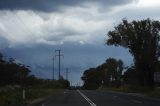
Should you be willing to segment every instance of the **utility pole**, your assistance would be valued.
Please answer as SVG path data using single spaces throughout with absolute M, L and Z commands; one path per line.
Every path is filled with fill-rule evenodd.
M 69 74 L 68 68 L 66 68 L 66 80 L 68 80 L 68 72 Z
M 53 81 L 54 79 L 54 56 L 53 58 Z
M 60 72 L 60 62 L 61 56 L 65 57 L 63 56 L 65 55 L 61 55 L 61 50 L 55 50 L 55 52 L 59 52 L 57 53 L 59 54 L 54 56 L 58 57 L 57 56 L 59 57 L 59 69 L 58 76 L 60 80 L 60 75 L 61 77 Z

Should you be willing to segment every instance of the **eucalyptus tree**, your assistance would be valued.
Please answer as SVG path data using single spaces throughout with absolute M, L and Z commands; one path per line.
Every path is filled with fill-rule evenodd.
M 121 23 L 115 27 L 114 26 L 114 30 L 108 32 L 108 39 L 106 40 L 106 44 L 109 45 L 121 46 L 125 48 L 127 48 L 134 58 L 134 62 L 137 73 L 138 71 L 138 76 L 139 84 L 145 86 L 152 87 L 154 84 L 153 77 L 154 73 L 156 70 L 155 68 L 158 62 L 158 59 L 160 55 L 160 47 L 159 43 L 160 39 L 160 22 L 148 19 L 137 21 L 128 22 L 126 19 L 123 19 Z

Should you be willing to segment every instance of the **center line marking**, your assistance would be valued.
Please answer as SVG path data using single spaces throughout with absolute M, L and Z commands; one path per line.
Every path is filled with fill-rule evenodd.
M 88 103 L 92 106 L 96 106 L 96 104 L 94 103 L 86 96 L 81 92 L 78 90 L 77 91 Z

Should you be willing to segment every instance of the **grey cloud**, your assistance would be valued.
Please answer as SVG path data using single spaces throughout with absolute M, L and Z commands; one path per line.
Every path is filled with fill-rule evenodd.
M 6 39 L 0 36 L 0 50 L 9 46 L 9 41 Z
M 129 3 L 133 1 L 138 1 L 136 0 L 1 0 L 0 3 L 0 9 L 4 9 L 17 10 L 34 10 L 47 12 L 58 11 L 62 9 L 62 7 L 79 6 L 86 6 L 83 4 L 88 3 L 92 3 L 101 5 L 105 5 L 107 7 L 115 6 L 117 5 L 121 5 Z
M 42 77 L 51 78 L 52 66 L 52 59 L 54 54 L 55 56 L 55 49 L 59 49 L 59 47 L 62 51 L 63 49 L 62 54 L 64 54 L 64 59 L 62 59 L 61 70 L 62 68 L 62 74 L 64 74 L 65 69 L 67 66 L 70 70 L 73 76 L 77 75 L 77 73 L 79 77 L 82 75 L 83 71 L 91 67 L 95 67 L 104 62 L 109 57 L 114 57 L 120 59 L 121 59 L 126 63 L 124 64 L 130 65 L 132 62 L 132 58 L 129 54 L 127 50 L 122 48 L 110 47 L 102 45 L 80 45 L 77 43 L 66 43 L 60 46 L 56 45 L 57 46 L 43 45 L 35 45 L 32 47 L 25 47 L 7 48 L 2 50 L 3 54 L 8 57 L 12 57 L 19 60 L 25 64 L 31 66 L 32 70 L 32 73 L 36 75 L 37 76 Z M 57 60 L 56 58 L 55 64 L 55 68 L 56 70 L 58 69 L 58 65 Z

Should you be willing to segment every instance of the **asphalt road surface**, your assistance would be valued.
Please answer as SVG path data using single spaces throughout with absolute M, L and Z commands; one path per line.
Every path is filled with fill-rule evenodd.
M 49 98 L 41 103 L 40 103 L 34 106 L 160 106 L 160 99 L 154 99 L 137 95 L 132 95 L 123 93 L 119 93 L 107 92 L 98 91 L 90 90 L 92 91 L 82 90 L 68 90 L 56 96 L 52 97 Z

